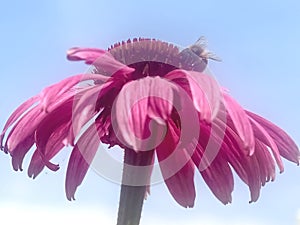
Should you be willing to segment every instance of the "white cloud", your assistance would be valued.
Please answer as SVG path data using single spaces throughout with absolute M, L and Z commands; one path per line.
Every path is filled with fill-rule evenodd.
M 149 225 L 158 224 L 158 225 L 162 224 L 183 225 L 200 225 L 198 224 L 205 225 L 221 225 L 219 224 L 226 225 L 242 225 L 240 224 L 247 225 L 268 225 L 270 224 L 264 222 L 258 221 L 247 221 L 241 218 L 236 218 L 232 220 L 230 220 L 224 221 L 218 218 L 211 216 L 201 214 L 196 218 L 184 219 L 184 220 L 176 218 L 167 218 L 169 219 L 163 218 L 154 218 L 150 220 L 144 221 L 142 221 L 141 225 Z
M 103 210 L 100 211 L 98 208 L 78 207 L 74 208 L 60 207 L 58 208 L 52 207 L 24 205 L 10 203 L 8 204 L 0 204 L 1 218 L 1 224 L 3 224 L 18 225 L 22 224 L 25 225 L 41 225 L 65 224 L 80 225 L 84 224 L 95 225 L 103 224 L 106 225 L 115 224 L 114 217 Z
M 297 213 L 297 225 L 300 225 L 300 208 Z
M 99 207 L 70 206 L 66 205 L 66 207 L 61 206 L 57 207 L 51 206 L 47 206 L 29 205 L 17 203 L 9 203 L 7 204 L 1 203 L 0 206 L 1 215 L 0 224 L 21 225 L 45 225 L 62 224 L 83 225 L 81 224 L 97 225 L 101 224 L 106 225 L 115 225 L 117 218 L 115 214 Z M 231 220 L 224 221 L 212 215 L 206 215 L 200 214 L 197 218 L 179 219 L 175 216 L 170 218 L 167 218 L 163 216 L 147 216 L 144 221 L 142 216 L 141 225 L 151 225 L 155 224 L 159 225 L 164 224 L 181 225 L 185 224 L 190 225 L 221 225 L 219 224 L 228 225 L 269 225 L 264 221 L 254 221 L 245 220 L 242 218 L 235 218 Z M 299 220 L 300 218 L 300 210 L 299 212 Z

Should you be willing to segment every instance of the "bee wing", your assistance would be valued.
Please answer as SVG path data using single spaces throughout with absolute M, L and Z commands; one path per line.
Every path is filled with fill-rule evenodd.
M 215 54 L 211 52 L 208 52 L 206 55 L 207 58 L 217 61 L 221 62 L 223 60 Z
M 206 38 L 205 36 L 201 36 L 195 43 L 195 45 L 199 46 L 203 49 L 204 49 L 206 53 L 205 52 L 205 57 L 216 61 L 222 61 L 222 59 L 215 54 L 207 50 L 208 43 Z
M 206 49 L 208 45 L 207 38 L 206 40 L 205 36 L 202 36 L 193 44 L 199 46 L 203 49 Z

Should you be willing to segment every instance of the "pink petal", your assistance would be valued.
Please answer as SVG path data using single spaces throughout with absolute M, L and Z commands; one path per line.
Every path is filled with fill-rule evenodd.
M 66 137 L 69 131 L 71 124 L 72 109 L 73 103 L 73 98 L 70 98 L 70 100 L 65 102 L 62 106 L 49 113 L 41 122 L 38 126 L 35 133 L 35 140 L 37 148 L 31 160 L 28 170 L 28 175 L 34 178 L 41 172 L 45 165 L 49 167 L 54 171 L 58 169 L 58 165 L 54 165 L 49 162 L 64 146 L 63 141 Z
M 31 141 L 38 126 L 47 116 L 50 113 L 54 110 L 64 105 L 70 98 L 71 94 L 70 94 L 66 96 L 59 96 L 62 98 L 56 98 L 56 101 L 52 101 L 52 103 L 48 105 L 48 111 L 42 110 L 40 104 L 36 105 L 25 113 L 22 118 L 17 121 L 14 126 L 11 130 L 6 140 L 5 147 L 4 145 L 5 150 L 10 152 L 13 158 L 14 168 L 21 168 L 21 165 L 23 158 L 19 156 L 23 156 L 28 152 L 30 148 L 29 144 L 25 145 L 29 148 L 21 148 L 23 142 L 29 143 L 29 139 Z M 53 99 L 56 96 L 52 96 Z M 60 86 L 60 84 L 57 85 Z
M 76 48 L 71 48 L 67 53 L 67 58 L 70 60 L 75 61 L 84 60 L 86 64 L 93 64 L 97 67 L 98 67 L 105 72 L 109 73 L 108 75 L 110 76 L 118 72 L 122 74 L 127 74 L 131 73 L 135 70 L 134 69 L 129 67 L 114 59 L 112 55 L 107 51 L 99 49 L 93 48 L 80 48 L 74 47 Z
M 166 87 L 167 82 L 161 82 L 161 78 L 157 77 L 152 81 L 151 87 L 149 87 L 148 100 L 148 116 L 152 119 L 157 120 L 155 121 L 162 124 L 166 124 L 160 120 L 166 121 L 168 118 L 172 110 L 173 106 L 173 91 L 171 87 L 167 88 Z M 157 94 L 157 90 L 164 90 L 165 88 L 165 90 L 161 95 Z M 143 86 L 143 83 L 139 85 Z M 147 85 L 146 82 L 145 85 Z
M 245 155 L 244 151 L 240 147 L 239 142 L 239 136 L 229 127 L 227 127 L 226 134 L 223 139 L 223 148 L 222 148 L 225 153 L 226 157 L 228 161 L 242 180 L 248 185 L 251 193 L 251 198 L 250 202 L 255 202 L 258 198 L 260 194 L 261 182 L 260 166 L 259 166 L 258 162 L 254 156 Z M 220 122 L 223 123 L 223 121 Z
M 259 140 L 265 144 L 269 146 L 272 151 L 274 157 L 276 161 L 281 173 L 284 171 L 284 168 L 282 160 L 277 146 L 273 139 L 268 133 L 260 124 L 250 117 L 249 118 L 252 124 L 253 129 L 255 136 Z
M 44 117 L 45 117 L 46 113 L 40 111 L 39 107 L 36 106 L 27 112 L 15 125 L 11 130 L 7 138 L 5 145 L 6 150 L 9 151 L 12 157 L 12 162 L 14 170 L 22 169 L 22 162 L 25 155 L 30 149 L 33 145 L 35 140 L 34 138 L 34 134 L 37 127 Z
M 82 128 L 92 117 L 98 113 L 97 110 L 97 101 L 98 103 L 100 97 L 106 94 L 106 92 L 103 93 L 103 89 L 107 88 L 111 82 L 107 82 L 106 84 L 93 86 L 89 88 L 85 88 L 83 92 L 76 95 L 76 98 L 73 104 L 72 119 L 73 124 L 66 141 L 68 145 L 69 144 L 73 145 L 75 137 L 77 136 Z
M 262 186 L 264 186 L 266 182 L 271 181 L 269 180 L 273 181 L 275 178 L 275 164 L 273 159 L 266 145 L 261 142 L 258 140 L 256 140 L 255 154 L 253 155 L 255 156 L 257 160 L 261 170 L 260 175 L 261 173 L 261 178 Z
M 108 78 L 99 74 L 79 74 L 81 75 L 77 75 L 70 77 L 69 77 L 53 85 L 44 88 L 40 94 L 41 99 L 41 103 L 40 103 L 44 110 L 45 112 L 51 109 L 47 109 L 52 105 L 59 104 L 59 103 L 58 99 L 62 99 L 67 98 L 76 94 L 74 90 L 74 87 L 79 84 L 79 83 L 84 81 L 91 80 L 96 81 L 102 83 L 108 80 Z
M 211 125 L 201 124 L 201 127 L 199 141 L 196 150 L 193 155 L 193 159 L 194 163 L 198 169 L 206 183 L 217 198 L 224 204 L 230 203 L 232 200 L 231 194 L 234 186 L 233 177 L 231 170 L 226 160 L 226 158 L 222 153 L 227 146 L 223 143 L 223 139 L 214 131 L 212 129 Z M 217 154 L 213 151 L 218 151 Z
M 78 186 L 81 184 L 98 149 L 100 141 L 97 129 L 93 123 L 81 136 L 73 149 L 70 157 L 68 166 L 67 170 L 66 181 L 65 185 L 66 195 L 69 200 L 75 199 L 74 195 Z
M 10 132 L 7 138 L 5 146 L 10 152 L 13 152 L 15 147 L 21 142 L 29 136 L 33 135 L 37 127 L 46 116 L 50 113 L 56 109 L 60 108 L 61 106 L 63 107 L 66 102 L 70 100 L 70 96 L 65 96 L 61 98 L 58 97 L 55 102 L 53 102 L 49 105 L 49 109 L 50 110 L 46 111 L 41 110 L 40 104 L 35 106 L 26 113 L 23 116 L 15 125 Z M 72 94 L 71 97 L 72 99 Z
M 22 171 L 22 163 L 24 158 L 26 154 L 34 144 L 34 135 L 32 134 L 33 135 L 28 135 L 26 138 L 19 142 L 11 153 L 10 153 L 12 157 L 12 164 L 13 168 L 16 172 L 18 170 Z
M 28 133 L 23 132 L 21 127 L 26 125 L 26 129 L 30 129 L 32 132 L 41 119 L 47 114 L 44 113 L 50 111 L 54 108 L 57 107 L 61 104 L 67 99 L 75 93 L 71 93 L 65 94 L 68 92 L 77 84 L 81 81 L 89 79 L 100 80 L 107 80 L 107 78 L 100 75 L 78 75 L 66 79 L 58 83 L 48 87 L 43 90 L 39 96 L 36 96 L 28 100 L 19 107 L 15 111 L 8 120 L 0 137 L 1 139 L 1 144 L 2 148 L 5 148 L 2 143 L 3 141 L 4 135 L 8 128 L 20 118 L 23 115 L 22 121 L 14 126 L 17 127 L 16 132 L 10 132 L 10 135 L 13 135 L 13 138 L 6 138 L 11 140 L 6 142 L 11 145 L 7 148 L 13 149 L 14 145 L 13 143 L 23 138 L 20 138 Z M 33 112 L 29 112 L 25 113 L 33 104 L 39 100 L 40 98 L 41 102 L 36 106 L 34 108 Z M 44 109 L 45 112 L 41 112 L 41 108 Z M 19 132 L 21 134 L 19 137 Z M 15 128 L 12 129 L 15 130 Z
M 224 204 L 226 204 L 231 203 L 232 199 L 231 193 L 232 193 L 234 185 L 232 172 L 227 162 L 223 159 L 221 159 L 218 155 L 212 163 L 211 163 L 209 167 L 202 171 L 200 171 L 203 178 L 215 196 Z M 194 161 L 197 167 L 197 162 L 201 160 L 195 157 L 194 156 Z
M 140 149 L 152 149 L 158 145 L 157 139 L 160 135 L 158 134 L 154 135 L 150 135 L 155 129 L 155 133 L 164 132 L 156 126 L 160 124 L 161 126 L 171 113 L 173 98 L 173 91 L 174 87 L 167 81 L 158 77 L 147 77 L 142 79 L 137 80 L 127 83 L 122 89 L 116 99 L 112 112 L 112 116 L 116 118 L 116 122 L 112 118 L 113 127 L 120 129 L 120 137 L 126 146 L 137 151 Z M 153 119 L 157 124 L 149 122 Z M 160 87 L 164 87 L 159 89 L 156 87 Z
M 95 48 L 83 48 L 76 47 L 69 49 L 67 52 L 67 56 L 68 60 L 74 61 L 78 61 L 85 60 L 86 63 L 88 64 L 92 64 L 96 59 L 105 54 L 107 54 L 107 51 Z
M 46 114 L 46 113 L 40 111 L 40 107 L 36 106 L 31 109 L 18 121 L 17 122 L 11 130 L 6 140 L 5 147 L 12 154 L 15 152 L 15 148 L 22 142 L 29 137 L 34 136 L 34 132 L 37 126 L 42 119 Z
M 7 131 L 8 128 L 14 123 L 35 103 L 39 100 L 39 96 L 34 96 L 26 101 L 17 108 L 11 115 L 7 121 L 0 136 L 1 149 L 2 147 L 3 149 L 3 142 L 4 136 Z
M 34 152 L 33 156 L 32 156 L 28 170 L 28 176 L 33 178 L 34 180 L 38 175 L 42 170 L 43 170 L 45 166 L 51 170 L 53 171 L 57 171 L 59 169 L 59 165 L 58 164 L 54 164 L 49 161 L 51 159 L 47 159 L 44 155 L 41 154 L 40 150 L 36 149 Z M 59 149 L 60 150 L 62 147 Z
M 247 114 L 261 125 L 271 137 L 274 141 L 276 144 L 281 155 L 285 158 L 289 160 L 298 164 L 299 164 L 299 159 L 300 155 L 299 150 L 297 146 L 290 136 L 280 128 L 274 124 L 267 120 L 251 112 L 247 111 Z
M 211 122 L 215 118 L 218 112 L 220 104 L 221 96 L 220 88 L 216 82 L 212 77 L 202 73 L 193 71 L 186 71 L 177 69 L 169 73 L 164 77 L 176 83 L 179 81 L 179 85 L 181 83 L 179 80 L 183 78 L 187 80 L 189 85 L 193 100 L 196 110 L 200 112 L 201 120 L 206 120 L 204 121 Z M 180 86 L 183 88 L 185 87 L 181 84 Z
M 248 150 L 249 151 L 249 155 L 252 155 L 254 152 L 254 148 L 255 144 L 253 132 L 251 124 L 246 113 L 242 107 L 232 98 L 226 93 L 224 91 L 223 95 L 224 99 L 224 103 L 230 117 L 236 129 L 237 133 L 241 139 L 244 145 L 244 148 Z
M 24 114 L 28 109 L 40 100 L 39 107 L 41 106 L 45 111 L 49 111 L 48 107 L 55 107 L 67 98 L 73 95 L 75 93 L 70 93 L 69 95 L 65 96 L 72 88 L 80 82 L 86 80 L 90 80 L 105 81 L 109 78 L 99 75 L 91 74 L 85 74 L 81 75 L 77 75 L 72 77 L 67 78 L 64 80 L 48 87 L 43 90 L 40 95 L 32 97 L 17 108 L 10 117 L 7 121 L 2 132 L 0 137 L 1 139 L 1 145 L 3 149 L 3 141 L 4 135 L 8 128 L 19 119 L 22 115 L 24 116 L 27 114 Z
M 175 124 L 170 121 L 167 133 L 163 141 L 156 149 L 156 151 L 159 162 L 160 167 L 167 186 L 170 192 L 174 198 L 181 206 L 186 207 L 193 207 L 195 198 L 194 175 L 194 167 L 190 156 L 185 149 L 178 148 L 178 143 L 179 139 L 178 132 L 178 128 L 176 128 Z

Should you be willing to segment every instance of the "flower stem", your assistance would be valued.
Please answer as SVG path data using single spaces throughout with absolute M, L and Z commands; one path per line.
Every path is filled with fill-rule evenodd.
M 146 195 L 147 187 L 149 185 L 151 172 L 151 165 L 153 161 L 153 151 L 145 151 L 136 153 L 134 150 L 129 149 L 125 149 L 124 160 L 124 166 L 123 170 L 121 190 L 119 206 L 118 217 L 117 225 L 139 225 L 140 221 L 143 204 L 144 199 Z

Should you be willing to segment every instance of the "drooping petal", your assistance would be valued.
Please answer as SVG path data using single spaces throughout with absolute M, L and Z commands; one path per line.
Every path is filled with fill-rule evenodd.
M 248 150 L 250 156 L 251 155 L 252 155 L 254 151 L 255 142 L 254 140 L 254 136 L 251 124 L 246 113 L 242 107 L 231 97 L 225 92 L 223 92 L 224 102 L 225 106 L 237 132 L 237 133 L 240 137 L 244 145 L 244 148 Z M 226 121 L 230 123 L 230 120 Z
M 100 97 L 106 94 L 107 90 L 103 91 L 103 89 L 107 88 L 111 82 L 105 82 L 107 83 L 100 85 L 99 83 L 98 85 L 87 88 L 85 88 L 83 92 L 79 94 L 76 95 L 76 99 L 74 100 L 72 112 L 72 129 L 69 133 L 66 141 L 64 141 L 68 144 L 74 145 L 74 140 L 75 138 L 79 133 L 82 128 L 93 116 L 97 114 L 99 109 L 98 110 L 97 101 L 98 103 Z
M 71 125 L 71 119 L 73 102 L 73 98 L 70 98 L 66 103 L 49 113 L 47 115 L 41 122 L 38 126 L 35 133 L 35 140 L 37 147 L 37 149 L 33 155 L 28 170 L 28 175 L 34 178 L 41 172 L 45 165 L 49 168 L 53 170 L 57 170 L 58 166 L 50 163 L 49 161 L 65 146 L 63 142 L 69 132 Z
M 275 168 L 275 164 L 273 159 L 266 145 L 261 142 L 257 139 L 256 140 L 255 152 L 253 156 L 256 157 L 258 164 L 259 164 L 261 177 L 262 186 L 264 186 L 266 182 L 271 181 L 273 181 L 275 178 L 275 172 L 276 172 Z
M 161 123 L 161 118 L 163 121 L 167 120 L 172 110 L 173 104 L 173 99 L 174 97 L 172 88 L 167 88 L 161 96 L 157 92 L 166 88 L 166 83 L 168 82 L 161 82 L 160 78 L 156 77 L 153 81 L 148 91 L 149 91 L 148 108 L 148 116 L 152 119 L 156 120 L 156 122 L 164 124 L 166 123 L 162 122 Z
M 196 110 L 200 112 L 201 119 L 206 121 L 210 123 L 214 119 L 218 112 L 220 104 L 221 96 L 220 88 L 216 82 L 212 77 L 202 73 L 193 71 L 174 70 L 168 74 L 164 77 L 176 83 L 179 81 L 180 87 L 184 88 L 184 86 L 180 84 L 182 82 L 181 79 L 186 79 L 188 82 L 190 91 Z
M 194 175 L 194 166 L 190 156 L 184 148 L 179 147 L 178 143 L 179 141 L 179 130 L 172 121 L 169 121 L 168 126 L 168 130 L 165 137 L 163 141 L 156 149 L 156 151 L 159 162 L 160 167 L 167 186 L 170 192 L 174 198 L 181 206 L 186 207 L 193 207 L 195 198 Z
M 98 68 L 105 73 L 108 73 L 110 76 L 117 73 L 118 71 L 118 74 L 128 74 L 134 71 L 134 69 L 129 67 L 114 59 L 114 57 L 107 51 L 99 49 L 93 48 L 82 48 L 74 47 L 76 48 L 71 48 L 67 53 L 67 57 L 69 60 L 76 61 L 84 60 L 86 64 L 92 64 L 96 66 Z
M 158 134 L 150 135 L 152 132 L 156 133 L 162 131 L 157 128 L 155 124 L 151 124 L 149 119 L 153 119 L 158 124 L 163 124 L 170 114 L 172 110 L 173 94 L 174 86 L 167 81 L 158 77 L 154 78 L 150 77 L 145 78 L 127 83 L 122 89 L 117 97 L 112 110 L 112 116 L 116 116 L 116 124 L 114 124 L 114 120 L 112 120 L 114 126 L 118 127 L 120 130 L 121 137 L 128 146 L 135 150 L 144 149 L 144 148 L 151 149 L 156 146 Z M 157 86 L 164 86 L 163 88 L 157 89 Z
M 61 85 L 61 82 L 51 86 L 40 95 L 41 102 L 30 109 L 16 122 L 14 126 L 11 130 L 8 136 L 4 147 L 5 151 L 9 151 L 13 158 L 13 163 L 14 169 L 21 169 L 21 165 L 23 158 L 33 144 L 34 144 L 34 138 L 35 132 L 38 126 L 47 116 L 50 113 L 54 110 L 63 106 L 72 96 L 73 98 L 74 93 L 69 93 L 65 95 L 64 94 L 73 87 L 68 85 L 64 82 L 69 81 L 74 84 L 78 81 L 80 75 L 79 75 L 72 78 L 64 80 Z M 58 90 L 64 84 L 69 87 L 63 90 Z M 46 106 L 42 104 L 47 102 L 47 110 L 44 110 Z M 26 143 L 27 148 L 23 147 L 23 142 L 27 142 Z M 52 99 L 52 102 L 47 100 Z M 46 97 L 46 100 L 43 98 L 41 97 Z M 29 144 L 29 139 L 31 144 L 31 146 Z
M 101 49 L 95 48 L 85 48 L 73 47 L 67 51 L 67 59 L 73 61 L 77 61 L 84 60 L 87 64 L 91 64 L 98 58 L 104 54 L 107 54 L 107 51 Z
M 45 115 L 47 113 L 41 111 L 39 107 L 35 106 L 26 113 L 21 119 L 17 121 L 13 128 L 10 131 L 6 140 L 5 147 L 6 151 L 11 152 L 9 153 L 14 154 L 16 148 L 24 141 L 28 138 L 31 139 L 34 137 L 34 132 L 38 124 Z M 24 148 L 23 152 L 24 151 L 28 151 Z
M 12 157 L 12 164 L 13 168 L 16 172 L 18 170 L 22 171 L 23 170 L 22 167 L 23 160 L 26 154 L 34 144 L 34 136 L 35 135 L 31 134 L 24 139 L 18 143 L 14 149 L 10 154 Z
M 14 126 L 11 130 L 7 138 L 5 145 L 5 149 L 11 154 L 13 167 L 15 170 L 22 169 L 22 165 L 23 159 L 25 155 L 30 149 L 33 145 L 35 141 L 35 132 L 40 122 L 46 117 L 47 113 L 41 111 L 39 107 L 35 105 L 35 107 L 28 111 Z
M 68 98 L 64 97 L 60 98 L 58 97 L 55 102 L 53 101 L 49 106 L 49 110 L 47 111 L 42 110 L 42 108 L 41 103 L 40 103 L 29 110 L 23 116 L 20 120 L 16 122 L 16 123 L 10 132 L 7 138 L 5 146 L 10 152 L 13 152 L 15 147 L 28 136 L 33 135 L 37 127 L 44 118 L 53 110 L 54 110 L 64 104 L 70 97 Z
M 255 202 L 258 198 L 260 194 L 261 182 L 261 176 L 259 166 L 255 156 L 247 154 L 242 150 L 239 143 L 238 143 L 240 139 L 234 130 L 229 127 L 227 127 L 225 135 L 223 138 L 223 145 L 224 155 L 227 159 L 230 164 L 234 169 L 238 175 L 248 186 L 251 194 L 251 198 L 250 202 Z M 225 122 L 220 120 L 216 123 L 223 123 Z
M 193 155 L 193 161 L 206 183 L 214 194 L 223 204 L 227 204 L 231 202 L 232 198 L 231 194 L 233 190 L 234 185 L 232 172 L 224 155 L 224 149 L 228 146 L 224 144 L 222 138 L 217 135 L 213 129 L 211 125 L 205 124 L 201 124 L 201 128 L 200 133 L 199 142 Z M 214 152 L 217 151 L 218 153 Z
M 201 171 L 201 174 L 204 180 L 216 197 L 224 204 L 226 204 L 231 203 L 232 199 L 231 192 L 232 194 L 234 184 L 233 180 L 233 176 L 230 168 L 227 162 L 223 159 L 221 159 L 218 155 L 214 160 L 205 170 Z
M 47 87 L 43 89 L 41 93 L 40 94 L 41 99 L 41 103 L 40 103 L 44 111 L 48 111 L 50 106 L 59 103 L 59 99 L 63 99 L 63 96 L 67 98 L 74 95 L 75 94 L 73 88 L 80 83 L 84 81 L 92 80 L 99 83 L 102 83 L 108 80 L 108 78 L 99 74 L 81 74 L 73 76 L 72 76 L 65 79 L 57 83 Z
M 2 145 L 5 133 L 9 127 L 19 119 L 22 115 L 25 116 L 25 120 L 27 119 L 25 112 L 32 106 L 36 103 L 39 103 L 36 109 L 37 111 L 42 109 L 46 112 L 50 110 L 49 107 L 55 107 L 63 102 L 67 98 L 75 93 L 72 93 L 68 96 L 63 96 L 68 92 L 76 85 L 80 82 L 85 80 L 89 80 L 106 81 L 108 77 L 104 77 L 100 75 L 90 74 L 77 75 L 72 77 L 67 78 L 64 80 L 48 87 L 43 90 L 40 94 L 31 98 L 18 107 L 10 117 L 6 123 L 0 137 L 1 139 L 1 148 L 6 148 Z M 39 116 L 42 116 L 42 111 Z M 40 112 L 35 112 L 38 113 Z
M 248 111 L 246 111 L 248 115 L 252 118 L 264 128 L 268 134 L 269 134 L 276 144 L 281 155 L 285 158 L 289 160 L 298 164 L 299 164 L 299 159 L 300 155 L 299 150 L 297 146 L 290 136 L 280 128 L 274 124 L 258 115 Z
M 36 149 L 33 154 L 31 158 L 30 164 L 28 168 L 28 173 L 27 171 L 28 176 L 33 178 L 34 179 L 41 173 L 45 166 L 49 169 L 53 171 L 57 171 L 60 168 L 58 164 L 51 163 L 45 156 L 41 154 L 40 150 Z M 56 149 L 57 153 L 63 146 L 57 151 Z M 62 144 L 60 143 L 59 143 L 60 145 Z
M 93 123 L 82 135 L 74 147 L 71 154 L 68 165 L 65 184 L 66 195 L 69 200 L 75 199 L 74 195 L 78 186 L 81 184 L 98 149 L 100 142 L 98 130 L 98 126 L 97 128 Z
M 275 142 L 271 136 L 268 133 L 260 124 L 250 117 L 249 116 L 250 121 L 251 121 L 254 133 L 256 138 L 268 146 L 269 146 L 272 151 L 273 155 L 281 173 L 284 171 L 284 168 L 282 160 L 277 146 Z
M 4 136 L 7 131 L 8 128 L 13 124 L 32 106 L 39 100 L 39 96 L 34 96 L 26 101 L 17 108 L 11 115 L 8 119 L 5 125 L 4 126 L 3 130 L 0 136 L 0 141 L 1 149 L 3 149 L 4 148 L 3 143 Z

